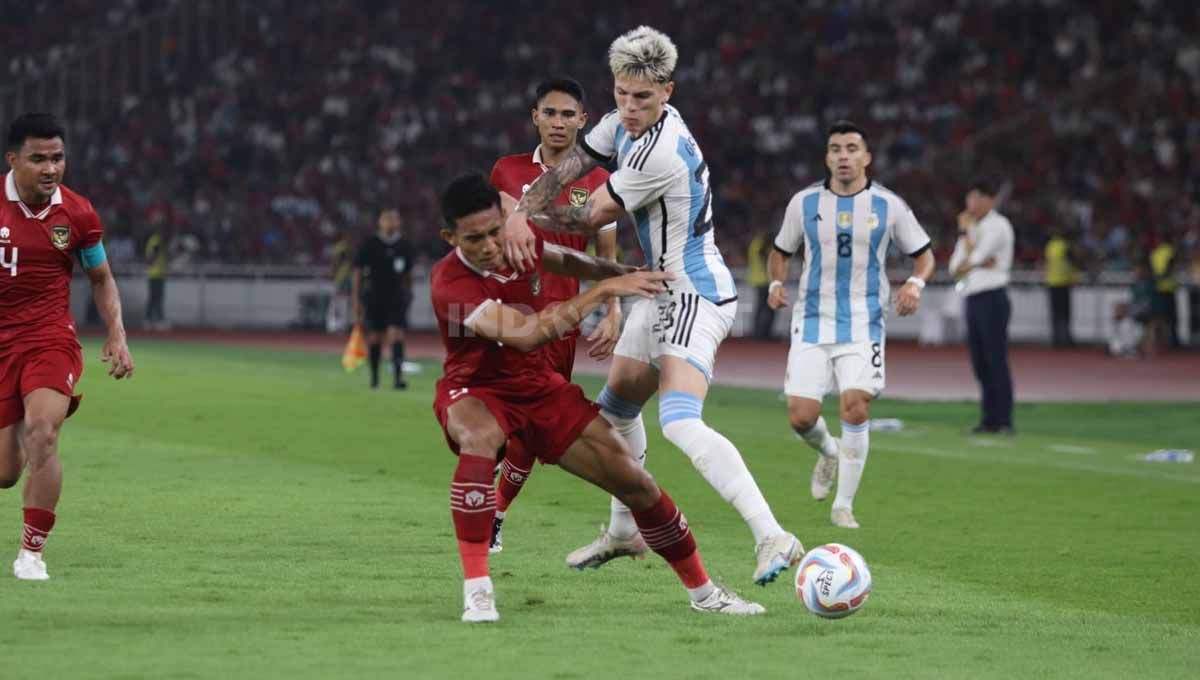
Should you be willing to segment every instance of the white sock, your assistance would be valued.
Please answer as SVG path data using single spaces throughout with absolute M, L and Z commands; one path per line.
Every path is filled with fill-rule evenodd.
M 485 576 L 469 579 L 465 579 L 463 591 L 465 600 L 470 592 L 484 586 L 488 592 L 494 592 L 493 583 L 489 576 Z
M 708 426 L 696 417 L 668 421 L 662 428 L 664 436 L 688 456 L 697 470 L 719 494 L 737 510 L 750 527 L 756 543 L 784 531 L 774 517 L 767 503 L 736 447 L 725 437 Z
M 495 519 L 502 520 L 506 519 L 505 518 L 505 514 L 507 514 L 503 511 L 496 510 L 494 513 Z
M 715 584 L 710 580 L 701 586 L 696 588 L 687 588 L 690 598 L 694 602 L 700 602 L 710 596 L 715 589 Z
M 821 454 L 828 457 L 836 457 L 838 449 L 837 441 L 829 432 L 823 416 L 820 416 L 812 428 L 803 432 L 797 432 L 798 436 Z
M 858 426 L 841 421 L 842 429 L 841 447 L 838 463 L 837 493 L 832 507 L 851 509 L 860 483 L 869 449 L 869 419 Z
M 622 418 L 607 410 L 602 410 L 601 414 L 608 420 L 627 443 L 637 465 L 644 467 L 647 448 L 647 436 L 640 412 L 632 418 Z M 617 538 L 628 539 L 636 535 L 639 531 L 631 511 L 613 496 L 611 500 L 610 520 L 607 533 Z

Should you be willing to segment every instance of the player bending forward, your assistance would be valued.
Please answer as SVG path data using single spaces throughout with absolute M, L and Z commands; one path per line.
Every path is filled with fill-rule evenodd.
M 615 296 L 655 296 L 673 276 L 663 272 L 637 272 L 605 279 L 588 291 L 554 307 L 540 304 L 543 271 L 597 279 L 627 271 L 618 265 L 536 242 L 533 260 L 522 274 L 507 268 L 500 244 L 500 232 L 504 221 L 499 194 L 480 174 L 455 179 L 442 196 L 442 209 L 446 224 L 441 234 L 455 249 L 435 265 L 431 273 L 433 304 L 446 353 L 444 376 L 438 381 L 433 410 L 458 461 L 450 487 L 450 506 L 464 572 L 464 622 L 491 622 L 499 619 L 488 567 L 488 549 L 495 508 L 493 469 L 507 439 L 515 438 L 546 463 L 551 463 L 608 491 L 628 506 L 648 545 L 671 565 L 688 591 L 693 610 L 731 614 L 759 614 L 766 610 L 709 580 L 685 517 L 645 470 L 635 464 L 626 445 L 577 385 L 567 382 L 538 348 L 572 331 L 592 310 Z
M 504 227 L 507 259 L 521 270 L 531 258 L 536 240 L 525 220 L 554 231 L 593 233 L 627 212 L 633 219 L 646 261 L 652 269 L 675 274 L 664 291 L 635 305 L 617 345 L 608 381 L 598 400 L 608 421 L 614 424 L 642 465 L 647 440 L 640 409 L 656 391 L 660 393 L 660 424 L 664 437 L 682 450 L 709 484 L 738 511 L 754 535 L 757 562 L 753 581 L 763 586 L 803 557 L 802 543 L 780 526 L 734 444 L 703 422 L 702 412 L 718 346 L 729 333 L 736 314 L 737 290 L 714 242 L 709 172 L 700 149 L 677 110 L 667 104 L 675 86 L 671 78 L 677 59 L 676 47 L 666 35 L 645 26 L 618 37 L 608 50 L 617 109 L 607 114 L 580 142 L 532 185 Z M 609 524 L 595 541 L 569 555 L 566 563 L 575 568 L 597 567 L 618 556 L 643 554 L 647 546 L 627 508 L 614 498 Z M 551 205 L 564 187 L 599 164 L 611 162 L 617 167 L 605 185 L 597 188 L 584 205 Z
M 7 137 L 6 158 L 12 170 L 5 177 L 5 199 L 0 206 L 0 489 L 15 486 L 25 468 L 28 472 L 24 493 L 24 525 L 21 547 L 13 566 L 14 575 L 21 580 L 45 580 L 49 577 L 42 553 L 56 518 L 55 511 L 62 489 L 62 465 L 58 456 L 58 435 L 65 419 L 77 409 L 81 396 L 73 393 L 83 370 L 81 350 L 69 308 L 71 275 L 76 257 L 88 275 L 97 307 L 109 331 L 101 352 L 101 361 L 110 362 L 109 374 L 118 379 L 132 375 L 134 366 L 127 346 L 118 292 L 101 241 L 102 225 L 90 201 L 61 184 L 66 165 L 65 128 L 50 114 L 25 114 L 12 122 Z
M 935 266 L 929 238 L 906 203 L 897 195 L 866 176 L 871 158 L 863 132 L 851 122 L 839 121 L 829 128 L 826 162 L 831 179 L 812 185 L 792 196 L 767 266 L 772 279 L 768 302 L 775 310 L 787 305 L 788 260 L 803 244 L 804 260 L 792 321 L 792 335 L 785 380 L 789 420 L 795 431 L 819 453 L 810 484 L 813 498 L 824 500 L 837 473 L 837 493 L 831 509 L 831 522 L 840 528 L 859 528 L 852 509 L 868 454 L 870 401 L 881 393 L 885 384 L 884 303 L 890 299 L 885 261 L 889 243 L 894 240 L 902 251 L 915 259 L 913 274 L 896 294 L 896 311 L 903 317 L 916 311 L 922 291 Z M 821 415 L 822 400 L 834 377 L 840 394 L 841 445 L 831 436 Z

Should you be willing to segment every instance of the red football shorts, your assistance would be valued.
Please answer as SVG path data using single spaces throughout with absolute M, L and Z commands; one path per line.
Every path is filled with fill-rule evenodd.
M 434 403 L 434 410 L 450 448 L 457 454 L 460 449 L 448 433 L 448 408 L 460 400 L 471 396 L 482 401 L 504 432 L 511 438 L 515 438 L 544 463 L 554 464 L 579 437 L 588 424 L 599 414 L 600 407 L 587 399 L 579 386 L 569 383 L 559 385 L 536 397 L 516 397 L 484 388 L 445 388 L 439 383 Z
M 572 378 L 578 334 L 572 334 L 546 345 L 543 350 L 552 367 L 569 382 Z
M 52 344 L 48 346 L 15 348 L 0 355 L 0 429 L 22 421 L 24 414 L 24 397 L 36 389 L 43 388 L 53 389 L 72 398 L 66 416 L 74 414 L 83 395 L 74 395 L 74 389 L 83 371 L 82 355 L 78 346 Z

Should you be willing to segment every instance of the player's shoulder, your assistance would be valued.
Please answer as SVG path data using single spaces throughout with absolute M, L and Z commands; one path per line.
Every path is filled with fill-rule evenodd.
M 98 219 L 98 215 L 90 200 L 81 194 L 64 185 L 59 184 L 59 188 L 63 210 L 67 212 L 70 217 L 77 219 Z
M 800 189 L 793 194 L 788 205 L 801 203 L 810 196 L 819 194 L 825 187 L 824 181 L 816 181 Z
M 506 170 L 516 168 L 526 167 L 533 164 L 533 152 L 527 152 L 525 153 L 511 154 L 503 156 L 497 159 L 494 165 L 494 170 Z
M 872 180 L 870 188 L 873 194 L 899 207 L 905 211 L 912 211 L 907 202 L 898 194 L 881 183 L 874 180 Z
M 688 153 L 694 157 L 699 157 L 699 152 L 686 128 L 677 117 L 666 111 L 661 119 L 642 134 L 626 156 L 625 167 L 641 172 L 657 175 L 673 172 L 688 165 L 682 154 Z
M 594 168 L 587 174 L 583 178 L 586 184 L 594 189 L 604 184 L 607 180 L 610 174 L 607 169 L 597 166 L 599 167 Z

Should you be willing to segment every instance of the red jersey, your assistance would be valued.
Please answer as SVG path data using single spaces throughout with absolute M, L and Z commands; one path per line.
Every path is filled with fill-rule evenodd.
M 545 272 L 541 268 L 540 257 L 544 241 L 537 239 L 538 260 L 533 268 L 521 274 L 512 270 L 486 271 L 477 269 L 456 249 L 440 260 L 431 271 L 432 302 L 446 353 L 443 378 L 438 383 L 438 392 L 475 387 L 486 387 L 494 392 L 512 397 L 535 397 L 567 382 L 546 359 L 542 348 L 526 353 L 476 335 L 467 326 L 467 321 L 485 304 L 499 303 L 537 312 L 546 306 L 544 283 Z
M 532 153 L 510 155 L 500 158 L 493 167 L 489 182 L 498 190 L 520 199 L 531 184 L 549 169 L 541 161 L 541 145 Z M 606 183 L 609 173 L 602 168 L 595 168 L 586 175 L 567 186 L 555 200 L 554 205 L 584 205 L 593 191 Z M 579 294 L 579 281 L 574 278 L 552 273 L 543 273 L 543 295 L 551 302 L 565 301 Z M 546 241 L 585 252 L 589 239 L 586 235 L 561 233 L 543 230 L 530 222 L 531 228 Z
M 101 241 L 103 229 L 99 217 L 88 200 L 62 185 L 55 191 L 48 205 L 38 208 L 36 212 L 20 200 L 11 171 L 5 178 L 5 200 L 0 203 L 0 353 L 16 345 L 43 342 L 47 340 L 76 340 L 75 324 L 69 310 L 70 294 L 69 289 L 75 257 L 80 250 L 94 246 Z

